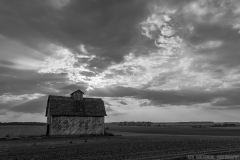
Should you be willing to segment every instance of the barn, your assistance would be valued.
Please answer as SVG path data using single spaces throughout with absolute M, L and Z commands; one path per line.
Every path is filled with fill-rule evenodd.
M 46 111 L 47 121 L 47 135 L 99 135 L 104 133 L 104 117 L 106 114 L 104 103 L 102 99 L 98 98 L 87 98 L 83 97 L 84 93 L 80 90 L 73 92 L 69 97 L 61 96 L 49 95 L 47 103 Z

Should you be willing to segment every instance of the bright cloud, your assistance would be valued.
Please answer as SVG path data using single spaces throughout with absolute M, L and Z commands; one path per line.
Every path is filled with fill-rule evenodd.
M 74 70 L 73 72 L 79 73 L 84 71 L 91 72 L 83 67 L 87 65 L 85 64 L 84 64 L 77 68 L 74 67 L 74 64 L 77 63 L 77 59 L 76 58 L 68 49 L 64 49 L 64 48 L 52 45 L 56 50 L 52 57 L 47 58 L 42 66 L 42 69 L 39 70 L 40 73 L 54 73 L 58 74 L 61 73 L 65 73 L 72 72 L 72 70 Z
M 85 55 L 76 55 L 72 54 L 69 50 L 59 47 L 53 57 L 46 59 L 45 63 L 39 73 L 53 73 L 57 74 L 62 73 L 67 73 L 70 80 L 77 82 L 83 82 L 89 85 L 89 89 L 97 87 L 101 87 L 113 85 L 119 85 L 127 87 L 132 87 L 141 88 L 150 82 L 153 78 L 166 71 L 164 64 L 168 63 L 180 57 L 182 53 L 182 40 L 178 36 L 174 36 L 174 30 L 165 22 L 169 22 L 172 19 L 165 15 L 159 15 L 153 14 L 145 21 L 140 24 L 141 28 L 145 31 L 145 35 L 151 39 L 155 36 L 155 45 L 160 48 L 156 51 L 149 51 L 148 55 L 138 56 L 138 51 L 134 51 L 126 55 L 121 63 L 114 63 L 108 67 L 103 72 L 99 73 L 92 70 L 87 69 L 87 64 L 79 64 L 79 66 L 74 66 L 78 63 L 76 58 L 89 58 L 89 61 L 96 56 L 87 55 L 88 53 L 84 45 L 80 45 L 80 49 Z M 96 75 L 95 76 L 89 77 L 80 73 L 82 72 L 90 72 Z M 160 31 L 160 35 L 149 33 L 152 31 L 156 31 Z M 173 64 L 167 64 L 168 66 Z
M 198 50 L 213 49 L 223 46 L 223 41 L 219 40 L 209 40 L 197 45 L 190 45 L 179 36 L 176 34 L 180 31 L 176 30 L 177 26 L 175 14 L 176 10 L 172 12 L 165 11 L 159 12 L 159 7 L 155 7 L 154 12 L 145 20 L 139 24 L 143 35 L 154 41 L 155 46 L 159 48 L 157 49 L 148 51 L 147 55 L 139 55 L 137 48 L 124 56 L 122 62 L 118 63 L 113 63 L 102 72 L 98 72 L 89 68 L 87 63 L 79 63 L 77 59 L 82 59 L 86 58 L 89 62 L 96 57 L 88 52 L 85 45 L 81 44 L 79 48 L 83 55 L 75 54 L 72 53 L 67 49 L 55 46 L 56 50 L 52 57 L 47 58 L 42 68 L 38 73 L 52 73 L 56 74 L 63 73 L 67 73 L 69 79 L 74 82 L 78 83 L 83 82 L 88 85 L 88 89 L 90 89 L 114 85 L 118 86 L 138 88 L 147 88 L 153 90 L 157 90 L 182 89 L 188 87 L 205 87 L 206 90 L 213 89 L 231 83 L 235 80 L 230 78 L 220 79 L 217 74 L 213 74 L 211 70 L 208 70 L 212 67 L 209 63 L 201 64 L 201 70 L 194 69 L 194 66 L 199 67 L 194 63 L 205 59 L 206 57 L 202 55 L 193 55 L 197 54 Z M 203 16 L 210 13 L 218 13 L 223 12 L 227 9 L 226 4 L 221 3 L 222 9 L 217 9 L 213 4 L 209 4 L 206 2 L 193 2 L 185 6 L 190 9 L 186 12 L 194 13 L 198 16 Z M 192 35 L 195 31 L 195 27 L 191 24 L 189 24 L 191 32 Z M 85 72 L 92 73 L 92 76 L 85 75 Z M 210 11 L 208 8 L 213 8 L 216 10 Z M 215 70 L 224 70 L 221 67 Z M 191 13 L 183 13 L 187 15 Z

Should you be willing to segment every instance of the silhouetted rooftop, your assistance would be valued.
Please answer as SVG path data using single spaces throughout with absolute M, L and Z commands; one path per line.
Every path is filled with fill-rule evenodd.
M 46 115 L 46 117 L 48 113 L 48 109 L 50 109 L 49 112 L 50 115 L 73 116 L 106 116 L 106 113 L 103 100 L 99 98 L 83 98 L 83 100 L 82 101 L 78 100 L 74 100 L 70 97 L 59 96 L 49 95 L 47 104 Z

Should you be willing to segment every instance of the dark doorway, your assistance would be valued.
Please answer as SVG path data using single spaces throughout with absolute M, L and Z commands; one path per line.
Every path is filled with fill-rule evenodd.
M 46 135 L 49 136 L 49 130 L 50 132 L 49 128 L 50 130 L 50 125 L 48 123 L 47 128 L 47 130 Z

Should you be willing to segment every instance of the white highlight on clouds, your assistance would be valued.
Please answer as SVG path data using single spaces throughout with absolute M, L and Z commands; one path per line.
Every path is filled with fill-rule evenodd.
M 45 94 L 37 93 L 31 94 L 15 95 L 10 94 L 6 93 L 1 96 L 0 97 L 0 103 L 4 104 L 6 103 L 13 102 L 17 102 L 24 101 L 24 102 L 40 98 L 40 97 L 45 96 Z
M 152 52 L 146 56 L 138 56 L 140 57 L 135 56 L 134 52 L 129 54 L 125 56 L 123 62 L 118 64 L 113 64 L 104 71 L 102 73 L 98 73 L 94 71 L 87 69 L 87 63 L 79 64 L 77 60 L 79 58 L 79 55 L 74 55 L 68 50 L 61 47 L 55 46 L 56 50 L 54 55 L 46 59 L 45 63 L 39 71 L 39 73 L 53 73 L 58 74 L 63 73 L 67 73 L 70 80 L 76 82 L 83 82 L 88 84 L 88 90 L 97 87 L 102 87 L 110 85 L 120 85 L 128 87 L 135 87 L 140 88 L 151 81 L 153 77 L 159 75 L 162 71 L 161 66 L 169 60 L 176 57 L 180 55 L 176 50 L 172 50 L 167 48 L 167 45 L 171 44 L 175 44 L 177 43 L 165 40 L 165 45 L 166 43 L 165 49 L 160 49 L 156 52 Z M 96 75 L 94 76 L 90 77 L 81 73 L 83 72 L 88 72 Z M 80 58 L 86 58 L 91 59 L 93 55 L 83 55 L 85 56 Z
M 207 42 L 206 42 L 200 45 L 196 46 L 197 49 L 211 49 L 219 47 L 222 45 L 222 41 L 209 41 Z
M 149 51 L 149 55 L 144 55 L 138 56 L 137 50 L 130 53 L 126 55 L 121 63 L 117 64 L 113 64 L 107 68 L 102 73 L 98 73 L 93 70 L 87 69 L 88 65 L 87 63 L 78 64 L 77 58 L 88 58 L 89 61 L 96 56 L 90 54 L 86 49 L 85 45 L 81 44 L 79 48 L 84 55 L 74 55 L 68 50 L 64 48 L 58 46 L 54 46 L 55 50 L 55 54 L 51 57 L 47 58 L 39 73 L 53 73 L 57 74 L 62 73 L 67 73 L 68 77 L 71 81 L 78 82 L 83 82 L 87 84 L 89 89 L 96 88 L 100 88 L 105 86 L 118 85 L 126 87 L 130 87 L 141 88 L 150 83 L 155 77 L 164 72 L 166 72 L 166 68 L 172 65 L 167 63 L 179 58 L 182 54 L 182 39 L 174 35 L 175 31 L 171 28 L 170 23 L 171 19 L 168 15 L 164 14 L 156 14 L 154 13 L 144 21 L 140 25 L 144 32 L 143 34 L 149 38 L 155 40 L 155 45 L 160 48 L 156 51 Z M 88 72 L 95 76 L 87 76 L 81 73 L 84 72 Z
M 124 57 L 124 61 L 123 62 L 119 64 L 115 64 L 111 66 L 105 71 L 100 75 L 103 77 L 112 77 L 108 79 L 107 80 L 105 85 L 115 85 L 113 84 L 121 85 L 127 87 L 134 87 L 139 88 L 143 85 L 150 81 L 153 77 L 153 76 L 157 75 L 162 71 L 157 68 L 157 67 L 161 65 L 167 61 L 168 57 L 158 53 L 152 53 L 148 56 L 135 57 L 134 53 L 130 53 L 130 54 Z
M 86 49 L 84 44 L 81 44 L 80 46 L 80 50 L 85 54 L 89 54 L 87 50 Z
M 92 72 L 87 69 L 86 69 L 82 66 L 80 66 L 77 68 L 74 67 L 74 64 L 77 63 L 77 60 L 75 56 L 67 49 L 58 46 L 54 46 L 53 44 L 53 48 L 55 48 L 55 52 L 56 52 L 52 57 L 48 57 L 45 61 L 46 62 L 42 65 L 42 69 L 39 70 L 40 73 L 57 73 L 55 74 L 64 73 L 68 73 L 73 71 L 78 73 L 85 71 L 90 72 Z
M 85 72 L 89 72 L 89 73 L 94 72 L 86 68 L 89 65 L 86 63 L 79 64 L 78 62 L 78 58 L 86 58 L 91 59 L 96 56 L 75 55 L 69 51 L 69 50 L 59 46 L 53 45 L 52 46 L 55 52 L 52 57 L 48 57 L 43 64 L 41 68 L 38 72 L 41 73 L 55 73 L 53 74 L 67 73 L 70 80 L 77 82 L 77 81 L 86 82 L 86 83 L 89 82 L 89 78 L 81 73 Z
M 144 21 L 140 24 L 143 31 L 145 31 L 141 33 L 152 39 L 154 38 L 153 32 L 159 30 L 161 30 L 162 34 L 168 36 L 170 36 L 174 34 L 174 30 L 173 32 L 169 26 L 168 26 L 166 22 L 170 21 L 172 19 L 166 15 L 158 14 L 153 14 L 145 21 Z
M 140 24 L 142 30 L 144 31 L 141 33 L 151 39 L 154 39 L 155 41 L 155 45 L 159 47 L 160 48 L 165 49 L 170 54 L 175 53 L 181 54 L 181 49 L 183 44 L 183 40 L 179 37 L 175 35 L 175 32 L 171 26 L 171 18 L 166 14 L 162 13 L 160 14 L 155 13 L 153 14 Z
M 191 64 L 196 60 L 207 57 L 195 56 L 190 52 L 196 52 L 187 46 L 185 41 L 179 37 L 173 28 L 177 28 L 172 20 L 174 17 L 174 12 L 162 12 L 156 11 L 145 20 L 139 24 L 143 32 L 142 34 L 150 39 L 154 40 L 156 46 L 160 49 L 153 51 L 148 51 L 148 55 L 139 55 L 137 49 L 126 55 L 121 63 L 116 64 L 114 63 L 108 67 L 101 73 L 95 71 L 88 68 L 87 62 L 79 64 L 78 59 L 87 59 L 89 61 L 96 57 L 87 51 L 87 47 L 83 44 L 79 45 L 79 50 L 84 54 L 80 55 L 75 55 L 68 50 L 62 47 L 54 46 L 57 48 L 53 57 L 47 59 L 39 72 L 42 73 L 53 73 L 57 74 L 65 72 L 70 80 L 77 83 L 82 82 L 87 85 L 88 89 L 105 87 L 106 86 L 117 85 L 126 87 L 141 88 L 146 88 L 154 90 L 166 89 L 173 89 L 177 90 L 190 87 L 205 87 L 209 90 L 217 86 L 219 87 L 223 84 L 223 80 L 218 78 L 213 78 L 213 74 L 209 69 L 209 64 L 203 65 L 200 67 L 196 66 L 196 68 L 202 68 L 202 71 L 195 70 L 189 67 L 194 67 L 195 64 Z M 221 46 L 224 42 L 216 40 L 211 40 L 195 47 L 198 49 L 214 49 Z M 199 3 L 191 4 L 189 7 L 197 8 L 199 10 L 193 11 L 200 16 L 205 15 L 207 11 L 204 5 L 199 7 L 193 5 L 203 5 Z M 188 25 L 190 31 L 194 33 L 194 26 L 190 22 Z M 88 76 L 84 73 L 91 73 L 91 76 Z

